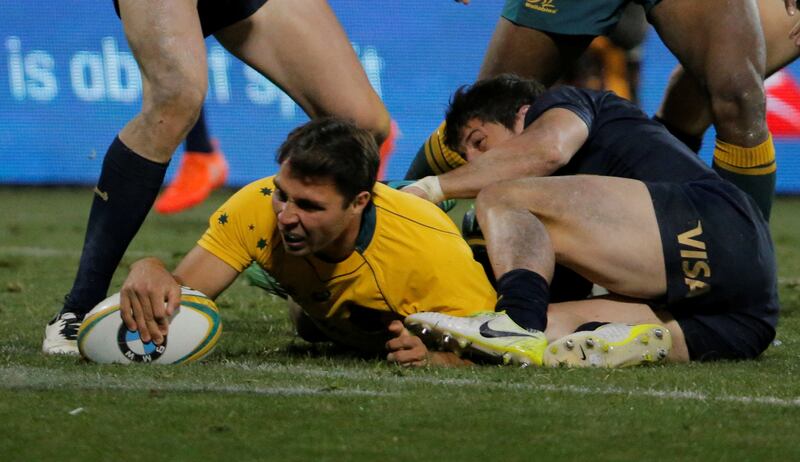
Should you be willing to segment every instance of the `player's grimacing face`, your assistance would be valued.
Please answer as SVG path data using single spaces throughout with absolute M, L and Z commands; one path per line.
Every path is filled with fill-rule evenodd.
M 305 256 L 311 254 L 323 254 L 335 259 L 343 250 L 346 254 L 350 243 L 342 242 L 347 230 L 352 228 L 355 216 L 350 206 L 345 207 L 345 198 L 340 194 L 331 178 L 319 177 L 299 177 L 293 174 L 289 162 L 283 162 L 275 179 L 275 191 L 272 196 L 273 208 L 277 218 L 277 224 L 286 253 L 296 256 Z

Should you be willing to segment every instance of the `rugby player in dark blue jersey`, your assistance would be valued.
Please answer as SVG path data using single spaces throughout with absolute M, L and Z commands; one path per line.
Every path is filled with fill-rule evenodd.
M 767 223 L 753 200 L 700 161 L 692 151 L 629 102 L 610 93 L 563 87 L 547 91 L 537 82 L 503 75 L 457 91 L 447 114 L 445 140 L 452 149 L 465 155 L 470 163 L 438 177 L 426 177 L 406 189 L 436 202 L 444 198 L 477 197 L 476 208 L 497 282 L 498 300 L 495 313 L 465 319 L 427 313 L 409 316 L 405 324 L 456 338 L 460 346 L 527 363 L 621 366 L 662 359 L 674 361 L 757 358 L 774 338 L 779 313 L 775 259 Z M 549 305 L 548 288 L 556 262 L 610 291 L 608 296 Z M 517 348 L 513 343 L 527 331 L 547 339 L 540 346 Z

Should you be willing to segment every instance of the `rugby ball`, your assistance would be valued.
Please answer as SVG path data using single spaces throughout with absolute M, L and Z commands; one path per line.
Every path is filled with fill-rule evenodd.
M 120 294 L 116 293 L 100 303 L 87 314 L 79 330 L 77 340 L 80 353 L 85 358 L 96 363 L 140 363 L 175 364 L 199 360 L 210 353 L 216 344 L 222 331 L 222 326 L 218 309 L 213 301 L 200 292 L 186 287 L 182 287 L 181 303 L 170 319 L 169 331 L 163 344 L 159 346 L 152 342 L 142 343 L 138 331 L 131 331 L 124 325 L 120 313 Z

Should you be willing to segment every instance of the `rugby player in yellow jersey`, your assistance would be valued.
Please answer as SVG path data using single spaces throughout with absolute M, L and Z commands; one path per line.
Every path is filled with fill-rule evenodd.
M 207 231 L 171 274 L 157 258 L 146 258 L 134 263 L 120 293 L 123 322 L 132 330 L 138 329 L 143 340 L 161 343 L 168 330 L 168 316 L 179 304 L 180 284 L 190 286 L 215 299 L 253 261 L 274 276 L 295 303 L 302 307 L 302 318 L 331 339 L 360 348 L 383 347 L 390 338 L 388 360 L 406 364 L 420 364 L 456 360 L 452 353 L 428 354 L 422 342 L 403 329 L 401 319 L 415 312 L 432 311 L 464 316 L 493 309 L 497 298 L 481 266 L 473 260 L 471 251 L 450 219 L 435 204 L 375 182 L 380 158 L 374 136 L 350 123 L 330 118 L 312 121 L 292 132 L 278 151 L 279 172 L 273 177 L 263 178 L 241 189 L 212 215 Z

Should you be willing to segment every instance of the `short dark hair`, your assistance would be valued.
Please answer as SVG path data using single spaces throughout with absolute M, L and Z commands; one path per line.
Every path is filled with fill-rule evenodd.
M 371 193 L 377 178 L 380 159 L 377 144 L 372 134 L 366 130 L 359 128 L 350 121 L 329 117 L 312 120 L 293 130 L 279 148 L 276 159 L 279 164 L 288 161 L 293 171 L 304 176 L 332 178 L 337 189 L 346 199 L 345 204 L 351 203 L 360 192 L 367 191 Z
M 512 74 L 502 74 L 495 77 L 478 81 L 471 86 L 467 85 L 460 87 L 453 95 L 446 113 L 446 126 L 444 136 L 445 144 L 454 151 L 459 151 L 459 135 L 469 120 L 476 118 L 482 122 L 499 123 L 512 130 L 518 109 L 527 104 L 531 104 L 545 91 L 545 87 L 536 80 L 524 79 Z

